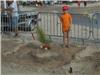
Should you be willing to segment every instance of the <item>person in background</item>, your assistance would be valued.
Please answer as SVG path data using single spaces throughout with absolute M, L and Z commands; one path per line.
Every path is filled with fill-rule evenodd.
M 60 18 L 62 25 L 63 39 L 64 48 L 65 47 L 69 47 L 69 32 L 71 27 L 72 21 L 72 17 L 67 11 L 69 10 L 69 6 L 65 5 L 67 6 L 63 6 L 62 9 L 63 13 L 60 17 Z
M 10 16 L 11 25 L 13 26 L 11 26 L 14 32 L 15 32 L 15 36 L 18 36 L 18 25 L 17 27 L 18 23 L 19 16 L 18 13 L 18 9 L 17 2 L 14 0 L 7 0 L 8 7 L 6 9 L 2 9 L 2 11 L 7 11 L 9 18 Z M 10 24 L 10 23 L 9 22 L 9 24 Z
M 17 27 L 18 23 L 18 15 L 19 17 L 18 13 L 18 9 L 17 2 L 13 0 L 10 0 L 9 3 L 10 3 L 9 7 L 11 10 L 11 17 L 12 29 L 14 30 L 15 34 L 15 36 L 18 36 L 18 25 Z
M 77 0 L 77 4 L 80 9 L 80 2 L 81 4 L 80 0 Z
M 88 6 L 87 5 L 87 2 L 85 0 L 84 2 L 84 7 Z

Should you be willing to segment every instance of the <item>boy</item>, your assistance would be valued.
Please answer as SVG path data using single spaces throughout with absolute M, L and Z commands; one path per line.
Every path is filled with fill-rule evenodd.
M 62 25 L 63 39 L 64 47 L 69 47 L 69 32 L 71 27 L 72 19 L 71 15 L 67 12 L 69 10 L 69 6 L 63 6 L 62 8 L 63 14 L 60 18 Z

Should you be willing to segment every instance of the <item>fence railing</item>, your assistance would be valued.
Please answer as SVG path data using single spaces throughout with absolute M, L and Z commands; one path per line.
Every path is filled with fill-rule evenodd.
M 28 11 L 30 12 L 20 12 L 19 18 L 18 25 L 19 30 L 24 31 L 31 31 L 32 27 L 35 28 L 33 27 L 37 24 L 42 27 L 43 30 L 45 31 L 46 35 L 55 36 L 63 36 L 62 31 L 61 25 L 60 18 L 61 13 L 44 12 L 35 13 L 33 12 Z M 72 14 L 73 22 L 70 33 L 70 37 L 74 38 L 78 39 L 76 38 L 85 39 L 89 39 L 91 37 L 95 40 L 100 40 L 100 20 L 99 22 L 100 17 L 100 13 L 97 13 L 93 15 L 91 20 L 91 17 L 90 19 L 88 14 Z M 1 28 L 2 32 L 11 31 L 12 25 L 10 21 L 11 19 L 11 17 L 7 15 L 1 15 Z M 39 18 L 42 20 L 38 22 L 37 21 L 37 20 L 35 19 Z
M 37 12 L 21 11 L 23 12 L 17 12 L 20 14 L 17 16 L 18 18 L 18 22 L 16 26 L 17 26 L 20 31 L 31 31 L 32 27 L 33 27 L 37 24 L 38 14 Z M 12 22 L 14 19 L 13 20 L 12 16 L 6 14 L 2 14 L 5 12 L 2 12 L 1 15 L 1 28 L 2 32 L 11 32 L 13 30 L 12 26 L 13 28 L 13 23 Z M 15 21 L 17 21 L 16 19 Z M 16 12 L 15 11 L 15 13 L 16 13 Z M 15 17 L 15 18 L 16 18 L 17 17 Z
M 93 24 L 92 22 L 93 27 L 92 25 L 93 33 L 93 38 L 96 40 L 100 40 L 100 13 L 95 13 L 93 16 L 93 22 L 92 20 Z
M 63 36 L 62 31 L 60 19 L 60 15 L 62 14 L 58 13 L 48 13 L 44 12 L 46 13 L 43 12 L 41 14 L 40 12 L 39 18 L 40 16 L 41 20 L 39 23 L 40 27 L 41 25 L 47 35 L 58 36 Z M 73 20 L 72 24 L 73 22 L 73 24 L 71 28 L 70 35 L 70 37 L 80 38 L 87 39 L 89 38 L 89 33 L 91 26 L 90 28 L 91 24 L 90 20 L 88 16 L 84 16 L 84 14 L 72 14 Z

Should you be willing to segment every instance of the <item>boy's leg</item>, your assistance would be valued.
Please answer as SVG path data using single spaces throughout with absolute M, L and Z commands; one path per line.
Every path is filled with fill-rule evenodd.
M 67 32 L 67 47 L 69 47 L 69 37 L 70 27 L 69 30 Z
M 63 32 L 63 43 L 65 47 L 67 43 L 67 33 L 65 32 Z
M 69 30 L 67 33 L 67 45 L 69 48 Z

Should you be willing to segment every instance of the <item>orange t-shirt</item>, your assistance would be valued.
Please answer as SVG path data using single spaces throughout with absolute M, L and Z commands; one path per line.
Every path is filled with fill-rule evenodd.
M 68 31 L 70 27 L 72 22 L 72 18 L 70 14 L 66 13 L 64 14 L 60 17 L 60 18 L 62 25 L 62 30 L 63 32 L 67 32 Z

